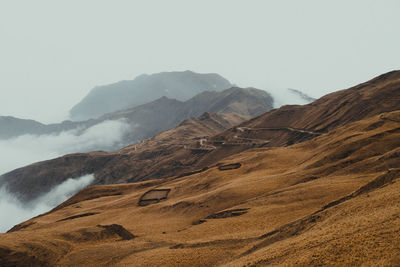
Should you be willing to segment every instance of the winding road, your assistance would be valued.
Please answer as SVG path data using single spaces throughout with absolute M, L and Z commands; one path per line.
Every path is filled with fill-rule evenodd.
M 272 127 L 258 128 L 240 127 L 236 127 L 237 130 L 241 132 L 248 131 L 253 131 L 268 130 L 275 131 L 284 130 L 294 132 L 306 133 L 312 135 L 321 135 L 322 133 L 309 130 L 305 129 L 300 129 L 289 127 Z

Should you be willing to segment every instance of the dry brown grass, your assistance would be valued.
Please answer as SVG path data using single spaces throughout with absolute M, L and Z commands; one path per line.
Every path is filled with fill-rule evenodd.
M 399 111 L 385 114 L 350 124 L 306 142 L 289 147 L 253 149 L 224 159 L 224 164 L 241 163 L 241 168 L 221 171 L 216 166 L 195 174 L 179 178 L 133 184 L 100 186 L 85 190 L 48 214 L 30 220 L 14 232 L 0 235 L 0 266 L 15 264 L 37 266 L 50 265 L 73 266 L 77 265 L 98 266 L 211 266 L 218 265 L 237 266 L 290 265 L 309 266 L 336 265 L 395 266 L 399 263 L 400 247 L 400 173 L 399 168 L 400 125 L 396 120 L 400 115 Z M 147 206 L 138 206 L 139 198 L 151 189 L 171 189 L 166 200 Z M 126 241 L 116 232 L 99 226 L 116 225 L 136 237 Z

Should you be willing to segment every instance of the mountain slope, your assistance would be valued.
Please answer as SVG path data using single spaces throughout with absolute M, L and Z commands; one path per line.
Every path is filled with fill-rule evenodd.
M 394 71 L 379 76 L 367 82 L 360 84 L 349 89 L 339 91 L 326 95 L 310 104 L 301 106 L 295 105 L 290 105 L 279 108 L 248 121 L 215 137 L 214 140 L 232 140 L 239 134 L 243 138 L 249 138 L 269 140 L 269 146 L 277 146 L 288 145 L 309 139 L 342 125 L 382 113 L 399 109 L 400 101 L 400 71 Z
M 236 117 L 238 122 L 252 118 L 272 109 L 272 98 L 267 92 L 252 88 L 232 88 L 219 92 L 203 92 L 184 102 L 177 100 L 164 97 L 143 105 L 134 108 L 123 110 L 105 115 L 99 118 L 100 121 L 111 120 L 126 119 L 129 124 L 134 126 L 134 130 L 131 132 L 131 136 L 127 138 L 130 142 L 125 142 L 130 145 L 135 140 L 141 140 L 152 137 L 162 131 L 173 128 L 181 122 L 191 117 L 197 117 L 205 112 L 209 112 L 227 115 L 231 113 Z
M 89 265 L 197 266 L 290 265 L 294 264 L 309 265 L 395 265 L 400 255 L 398 232 L 400 226 L 399 189 L 400 111 L 393 111 L 343 125 L 313 139 L 293 146 L 273 148 L 258 148 L 234 155 L 205 171 L 180 178 L 156 180 L 132 184 L 99 186 L 85 189 L 52 211 L 16 226 L 7 234 L 0 235 L 0 265 L 72 265 L 84 262 Z M 157 194 L 165 193 L 167 197 L 151 202 L 146 202 L 146 192 L 157 188 Z M 223 166 L 236 166 L 229 169 Z
M 23 119 L 7 116 L 0 116 L 0 139 L 9 139 L 17 137 L 23 135 L 37 135 L 56 134 L 61 132 L 70 130 L 78 128 L 88 128 L 100 122 L 95 120 L 89 120 L 80 122 L 64 121 L 62 123 L 44 124 L 34 120 L 29 120 Z
M 208 167 L 225 158 L 252 148 L 286 146 L 315 138 L 327 131 L 333 130 L 337 127 L 378 114 L 400 108 L 400 101 L 393 101 L 399 97 L 400 83 L 400 71 L 382 75 L 370 81 L 345 90 L 339 91 L 325 96 L 311 104 L 300 106 L 285 106 L 279 109 L 273 110 L 216 135 L 204 136 L 203 140 L 191 140 L 189 144 L 181 141 L 183 133 L 159 142 L 157 146 L 142 146 L 139 151 L 135 145 L 116 152 L 120 157 L 106 164 L 99 165 L 95 154 L 86 155 L 90 160 L 84 163 L 87 169 L 82 169 L 78 163 L 76 167 L 70 162 L 64 162 L 63 158 L 41 163 L 14 171 L 0 177 L 4 183 L 8 184 L 11 192 L 20 194 L 22 198 L 29 199 L 41 192 L 29 193 L 26 188 L 31 188 L 32 181 L 47 181 L 56 172 L 63 179 L 70 177 L 77 177 L 89 173 L 95 173 L 96 183 L 100 184 L 120 182 L 131 182 L 149 179 L 177 176 Z M 70 156 L 79 160 L 82 154 Z M 64 171 L 65 166 L 72 170 L 68 173 Z M 154 165 L 161 161 L 164 165 Z M 158 168 L 145 168 L 153 165 Z
M 13 119 L 8 119 L 5 117 L 0 117 L 0 138 L 10 138 L 25 134 L 41 135 L 48 134 L 56 134 L 65 131 L 79 128 L 81 132 L 97 124 L 110 120 L 123 120 L 131 129 L 127 134 L 122 142 L 125 146 L 151 137 L 165 130 L 171 129 L 176 126 L 181 122 L 191 117 L 197 117 L 206 112 L 220 113 L 230 117 L 229 119 L 238 123 L 264 113 L 272 108 L 273 99 L 267 92 L 252 88 L 231 88 L 219 92 L 211 91 L 203 92 L 186 101 L 180 101 L 175 99 L 171 99 L 164 96 L 154 101 L 132 108 L 106 114 L 97 119 L 93 119 L 79 122 L 65 121 L 61 123 L 45 125 L 34 121 Z M 112 148 L 115 150 L 121 148 L 121 146 Z
M 198 118 L 191 118 L 181 123 L 178 127 L 161 133 L 153 137 L 115 152 L 102 152 L 78 153 L 66 155 L 62 157 L 33 164 L 15 170 L 0 176 L 0 187 L 7 184 L 7 189 L 25 202 L 31 201 L 71 177 L 78 177 L 93 172 L 96 176 L 95 184 L 105 184 L 138 181 L 152 177 L 162 177 L 166 175 L 173 175 L 178 172 L 186 172 L 187 166 L 193 163 L 201 154 L 196 157 L 191 156 L 191 148 L 202 138 L 214 135 L 237 124 L 237 118 L 229 115 L 227 119 L 222 115 L 206 113 Z
M 217 74 L 201 74 L 188 71 L 182 72 L 165 72 L 149 75 L 141 75 L 130 81 L 123 81 L 113 84 L 96 87 L 90 91 L 88 95 L 79 103 L 71 109 L 70 115 L 73 120 L 86 120 L 92 118 L 96 118 L 104 114 L 113 112 L 119 110 L 137 106 L 157 99 L 164 96 L 182 101 L 187 100 L 195 95 L 204 91 L 219 91 L 230 88 L 232 85 L 225 79 Z
M 36 134 L 42 132 L 45 125 L 36 121 L 32 120 L 29 120 L 21 119 L 9 116 L 0 116 L 0 126 L 1 124 L 0 131 L 0 139 L 6 139 L 24 134 Z

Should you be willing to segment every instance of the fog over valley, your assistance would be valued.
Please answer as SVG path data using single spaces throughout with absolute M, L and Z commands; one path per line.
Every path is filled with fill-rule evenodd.
M 400 224 L 400 0 L 351 0 L 322 1 L 318 0 L 251 0 L 188 1 L 184 0 L 84 0 L 30 0 L 0 1 L 0 266 L 325 266 L 338 265 L 361 266 L 397 266 L 400 261 L 400 244 L 398 236 Z
M 55 187 L 49 192 L 42 195 L 36 199 L 28 203 L 21 203 L 18 198 L 8 192 L 6 186 L 0 187 L 0 233 L 5 232 L 18 223 L 48 211 L 69 198 L 77 192 L 91 183 L 94 179 L 93 175 L 88 175 L 74 179 L 70 179 Z
M 3 135 L 10 138 L 0 139 L 0 152 L 4 155 L 0 163 L 0 175 L 33 163 L 51 159 L 71 153 L 86 152 L 102 150 L 107 151 L 113 151 L 150 137 L 162 131 L 174 127 L 186 119 L 199 116 L 205 112 L 211 111 L 226 115 L 231 114 L 244 116 L 234 120 L 236 123 L 260 114 L 272 108 L 278 108 L 283 105 L 290 104 L 306 104 L 314 100 L 299 90 L 280 88 L 271 89 L 266 92 L 252 88 L 243 89 L 239 88 L 226 89 L 232 85 L 224 78 L 216 74 L 202 74 L 187 71 L 183 72 L 168 72 L 147 76 L 139 76 L 140 82 L 133 90 L 130 86 L 119 88 L 119 83 L 103 86 L 103 92 L 96 95 L 96 89 L 79 103 L 81 112 L 90 112 L 94 108 L 98 109 L 97 118 L 83 115 L 84 121 L 66 121 L 62 123 L 48 125 L 35 122 L 3 117 L 2 123 L 3 131 Z M 0 181 L 2 193 L 0 201 L 1 212 L 10 214 L 0 221 L 1 231 L 5 231 L 15 224 L 46 211 L 65 200 L 70 196 L 91 183 L 94 179 L 93 175 L 68 180 L 52 188 L 50 192 L 43 192 L 41 196 L 28 203 L 22 203 L 17 196 L 10 193 L 7 189 L 7 181 Z M 174 93 L 178 97 L 180 91 L 185 91 L 187 101 L 181 101 L 171 98 L 166 98 L 165 93 L 169 96 Z M 105 114 L 101 105 L 107 105 L 113 112 Z M 163 90 L 167 87 L 178 88 L 174 91 Z M 120 92 L 110 90 L 116 85 Z M 135 94 L 140 95 L 144 100 L 138 99 Z M 112 104 L 108 103 L 110 98 Z M 142 81 L 147 78 L 147 82 Z M 214 88 L 217 92 L 212 92 Z
M 96 150 L 103 150 L 120 147 L 123 141 L 124 136 L 130 128 L 126 121 L 122 120 L 116 121 L 106 121 L 83 130 L 79 128 L 54 134 L 42 135 L 24 135 L 5 140 L 0 140 L 0 149 L 2 156 L 0 163 L 0 175 L 26 165 L 37 162 L 50 159 L 70 153 L 81 152 L 86 152 Z M 70 179 L 55 187 L 50 191 L 28 203 L 23 203 L 15 196 L 8 191 L 6 186 L 0 186 L 0 228 L 0 232 L 5 232 L 18 223 L 47 211 L 64 201 L 80 190 L 90 184 L 94 179 L 93 175 L 88 175 L 80 178 Z
M 24 135 L 9 139 L 0 140 L 0 150 L 3 156 L 0 162 L 0 175 L 12 170 L 32 163 L 57 157 L 66 154 L 76 152 L 85 152 L 97 150 L 106 150 L 110 148 L 116 148 L 120 146 L 123 140 L 124 135 L 131 129 L 127 123 L 123 120 L 106 121 L 83 130 L 79 128 L 54 134 L 42 135 Z

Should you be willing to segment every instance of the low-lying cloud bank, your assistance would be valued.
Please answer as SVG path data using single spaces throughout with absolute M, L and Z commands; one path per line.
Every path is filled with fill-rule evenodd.
M 32 163 L 57 157 L 65 154 L 77 152 L 86 152 L 96 150 L 108 150 L 112 148 L 123 146 L 123 139 L 127 132 L 131 130 L 130 125 L 124 120 L 116 120 L 114 121 L 105 121 L 84 130 L 79 128 L 55 134 L 45 135 L 25 135 L 6 140 L 0 140 L 0 152 L 2 156 L 0 163 L 0 175 L 15 169 Z
M 2 157 L 0 161 L 0 175 L 18 168 L 32 163 L 57 157 L 69 153 L 80 152 L 84 152 L 96 150 L 106 150 L 117 147 L 122 146 L 124 137 L 131 129 L 130 125 L 124 120 L 117 120 L 115 121 L 105 121 L 86 129 L 79 128 L 55 134 L 43 135 L 25 135 L 6 140 L 0 140 L 0 152 Z M 36 199 L 28 204 L 20 202 L 16 197 L 9 193 L 4 186 L 0 188 L 0 232 L 5 232 L 15 225 L 19 223 L 49 210 L 66 200 L 74 194 L 88 185 L 94 180 L 93 175 L 89 175 L 74 179 L 69 179 L 55 187 L 49 192 Z
M 41 214 L 50 210 L 69 198 L 76 193 L 90 184 L 94 179 L 94 175 L 87 175 L 74 179 L 70 178 L 54 188 L 49 192 L 32 201 L 28 204 L 24 204 L 7 191 L 5 187 L 0 188 L 0 233 L 6 232 L 15 225 L 35 216 Z
M 282 88 L 278 89 L 268 89 L 267 92 L 269 92 L 272 96 L 274 100 L 274 108 L 278 108 L 284 105 L 302 105 L 307 104 L 310 102 L 303 98 L 299 95 L 287 89 L 283 89 Z

